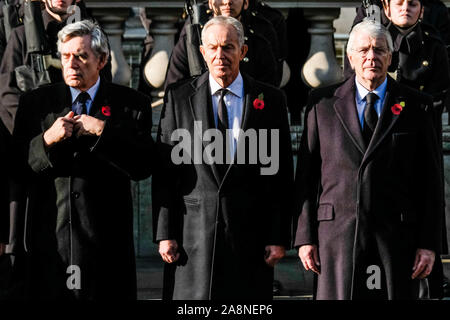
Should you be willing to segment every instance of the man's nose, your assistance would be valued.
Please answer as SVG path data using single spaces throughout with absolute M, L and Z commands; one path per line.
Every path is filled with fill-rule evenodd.
M 225 57 L 224 56 L 224 52 L 223 48 L 219 46 L 216 51 L 216 57 L 221 58 Z
M 71 55 L 68 60 L 67 63 L 68 67 L 69 67 L 73 68 L 77 66 L 77 64 L 76 57 L 73 55 Z
M 411 5 L 411 1 L 404 0 L 406 1 L 403 2 L 402 9 L 404 11 L 406 11 L 410 9 Z
M 370 48 L 367 52 L 366 57 L 366 59 L 374 60 L 376 56 L 374 48 Z

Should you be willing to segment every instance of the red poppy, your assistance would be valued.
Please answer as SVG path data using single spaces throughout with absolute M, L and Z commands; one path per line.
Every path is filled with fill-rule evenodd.
M 261 111 L 264 107 L 264 101 L 257 98 L 253 101 L 253 105 L 255 109 L 260 109 Z
M 403 109 L 403 107 L 399 104 L 394 104 L 391 108 L 392 113 L 395 115 L 399 115 Z
M 111 108 L 108 106 L 103 106 L 101 110 L 102 110 L 103 115 L 108 116 L 108 118 L 111 114 Z

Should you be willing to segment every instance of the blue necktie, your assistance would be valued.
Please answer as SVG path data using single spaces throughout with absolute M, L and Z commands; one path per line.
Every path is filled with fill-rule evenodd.
M 78 115 L 83 114 L 87 114 L 87 108 L 86 103 L 89 98 L 90 100 L 90 97 L 88 93 L 86 92 L 81 92 L 76 99 L 75 104 L 74 104 L 72 109 L 74 112 L 74 113 Z

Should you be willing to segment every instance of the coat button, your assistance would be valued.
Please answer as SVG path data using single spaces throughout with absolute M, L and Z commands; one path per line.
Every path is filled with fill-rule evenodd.
M 253 34 L 254 32 L 254 30 L 253 29 L 249 29 L 249 32 Z
M 244 57 L 243 60 L 244 62 L 248 62 L 249 60 L 249 58 L 248 57 Z
M 78 192 L 72 192 L 72 196 L 76 199 L 78 199 L 80 197 L 80 193 Z
M 429 66 L 429 62 L 425 60 L 426 61 L 423 61 L 422 65 L 426 67 Z

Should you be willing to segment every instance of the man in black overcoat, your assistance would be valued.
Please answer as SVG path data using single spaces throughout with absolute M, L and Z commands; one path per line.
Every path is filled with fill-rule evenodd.
M 291 197 L 293 178 L 293 163 L 285 97 L 279 89 L 254 80 L 239 71 L 239 61 L 244 58 L 246 51 L 242 26 L 239 21 L 231 17 L 220 16 L 211 19 L 202 30 L 203 45 L 201 51 L 210 71 L 198 77 L 169 86 L 165 95 L 165 102 L 161 117 L 157 140 L 158 152 L 161 166 L 153 176 L 155 241 L 159 243 L 159 252 L 166 263 L 164 277 L 164 299 L 259 299 L 272 300 L 273 267 L 284 255 L 290 240 Z M 266 162 L 261 156 L 266 150 L 273 158 Z M 223 140 L 226 145 L 223 151 Z
M 25 238 L 25 247 L 30 256 L 29 289 L 29 298 L 50 299 L 136 299 L 136 274 L 133 238 L 133 211 L 130 184 L 130 179 L 136 180 L 148 177 L 152 169 L 153 141 L 151 135 L 152 122 L 150 101 L 147 97 L 129 88 L 109 83 L 99 77 L 100 70 L 106 65 L 109 53 L 106 36 L 97 25 L 87 20 L 66 25 L 58 34 L 58 44 L 65 82 L 39 88 L 21 96 L 13 136 L 19 157 L 16 161 L 18 176 L 27 189 L 27 204 Z
M 306 270 L 311 270 L 316 273 L 314 295 L 315 299 L 414 299 L 417 295 L 419 280 L 430 275 L 435 259 L 439 259 L 442 242 L 442 183 L 437 139 L 433 125 L 433 111 L 431 97 L 397 83 L 387 75 L 387 69 L 391 61 L 392 41 L 386 28 L 374 21 L 364 21 L 352 29 L 347 49 L 347 55 L 356 75 L 340 85 L 315 93 L 316 100 L 308 111 L 298 159 L 296 181 L 296 195 L 300 200 L 300 212 L 294 245 L 299 248 L 299 256 Z

